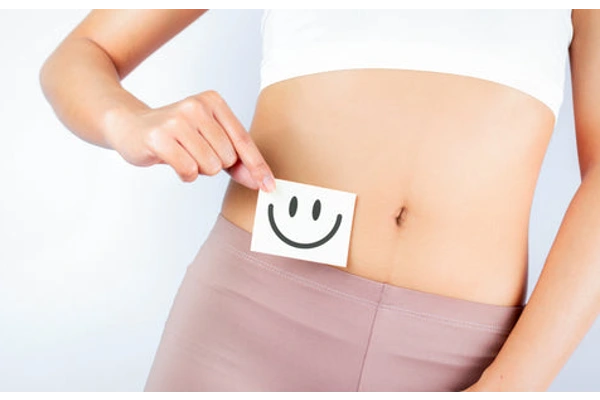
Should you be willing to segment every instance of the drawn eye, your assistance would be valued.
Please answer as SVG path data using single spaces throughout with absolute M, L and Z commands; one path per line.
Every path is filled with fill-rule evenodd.
M 321 210 L 321 204 L 320 200 L 316 200 L 314 203 L 312 211 L 313 220 L 315 220 L 315 221 L 319 218 Z
M 293 196 L 290 202 L 289 207 L 289 211 L 290 217 L 294 217 L 297 211 L 298 203 L 297 197 Z

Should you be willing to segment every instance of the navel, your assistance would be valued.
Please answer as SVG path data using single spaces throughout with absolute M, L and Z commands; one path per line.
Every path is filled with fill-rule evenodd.
M 406 218 L 407 210 L 405 206 L 402 206 L 396 213 L 395 218 L 395 222 L 398 227 L 402 226 L 403 225 Z

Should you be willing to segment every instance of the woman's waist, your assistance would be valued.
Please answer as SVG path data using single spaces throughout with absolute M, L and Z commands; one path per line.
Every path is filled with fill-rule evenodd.
M 463 204 L 436 196 L 424 192 L 419 196 L 385 184 L 376 190 L 374 186 L 348 188 L 342 183 L 323 177 L 279 176 L 275 170 L 276 177 L 343 190 L 353 191 L 357 196 L 348 256 L 347 272 L 375 280 L 409 288 L 486 303 L 504 305 L 514 305 L 523 303 L 523 291 L 526 286 L 528 207 L 522 198 L 520 208 L 515 197 L 510 209 L 505 206 L 511 199 L 496 200 L 496 204 L 489 198 L 487 202 L 476 193 L 462 193 L 464 200 Z M 248 232 L 252 232 L 257 193 L 231 181 L 225 197 L 222 210 L 224 217 Z
M 220 285 L 233 285 L 232 289 L 237 291 L 240 285 L 247 286 L 251 281 L 249 296 L 255 296 L 255 292 L 268 293 L 276 297 L 302 286 L 311 290 L 303 291 L 302 295 L 311 296 L 318 292 L 326 296 L 341 297 L 356 304 L 376 308 L 382 307 L 386 310 L 410 315 L 449 323 L 455 327 L 478 327 L 487 330 L 501 328 L 511 328 L 522 307 L 518 306 L 500 306 L 454 298 L 424 291 L 417 291 L 398 285 L 385 284 L 348 273 L 342 268 L 336 268 L 320 263 L 250 251 L 252 236 L 220 214 L 193 264 L 202 267 L 194 272 L 204 274 L 209 280 L 220 277 L 229 280 L 234 275 L 241 278 L 228 282 L 221 282 Z M 261 291 L 256 289 L 274 284 L 276 288 Z M 322 302 L 325 297 L 318 295 L 317 303 Z M 293 282 L 291 287 L 286 285 L 286 280 Z
M 443 75 L 396 73 L 380 71 L 353 71 L 309 76 L 278 83 L 261 92 L 250 130 L 253 139 L 277 178 L 351 192 L 357 195 L 346 271 L 396 285 L 494 304 L 513 305 L 521 302 L 526 284 L 528 220 L 536 181 L 551 131 L 551 123 L 529 99 L 500 86 Z M 257 193 L 232 183 L 225 198 L 223 215 L 249 232 L 252 227 Z

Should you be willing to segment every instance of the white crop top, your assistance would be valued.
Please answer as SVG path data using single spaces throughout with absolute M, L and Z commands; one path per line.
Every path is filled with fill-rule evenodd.
M 261 21 L 262 55 L 260 74 L 260 90 L 273 83 L 293 77 L 332 70 L 364 68 L 386 68 L 420 70 L 458 74 L 489 80 L 515 88 L 536 98 L 548 106 L 556 118 L 562 102 L 568 50 L 573 34 L 570 9 L 551 10 L 407 10 L 264 10 Z

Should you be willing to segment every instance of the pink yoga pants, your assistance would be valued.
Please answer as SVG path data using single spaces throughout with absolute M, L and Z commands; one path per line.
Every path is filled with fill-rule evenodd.
M 367 279 L 327 265 L 253 252 L 249 251 L 251 235 L 219 215 L 211 232 L 188 267 L 172 305 L 144 390 L 149 391 L 459 391 L 474 383 L 493 360 L 522 311 L 523 306 L 499 306 L 459 299 L 400 287 Z

